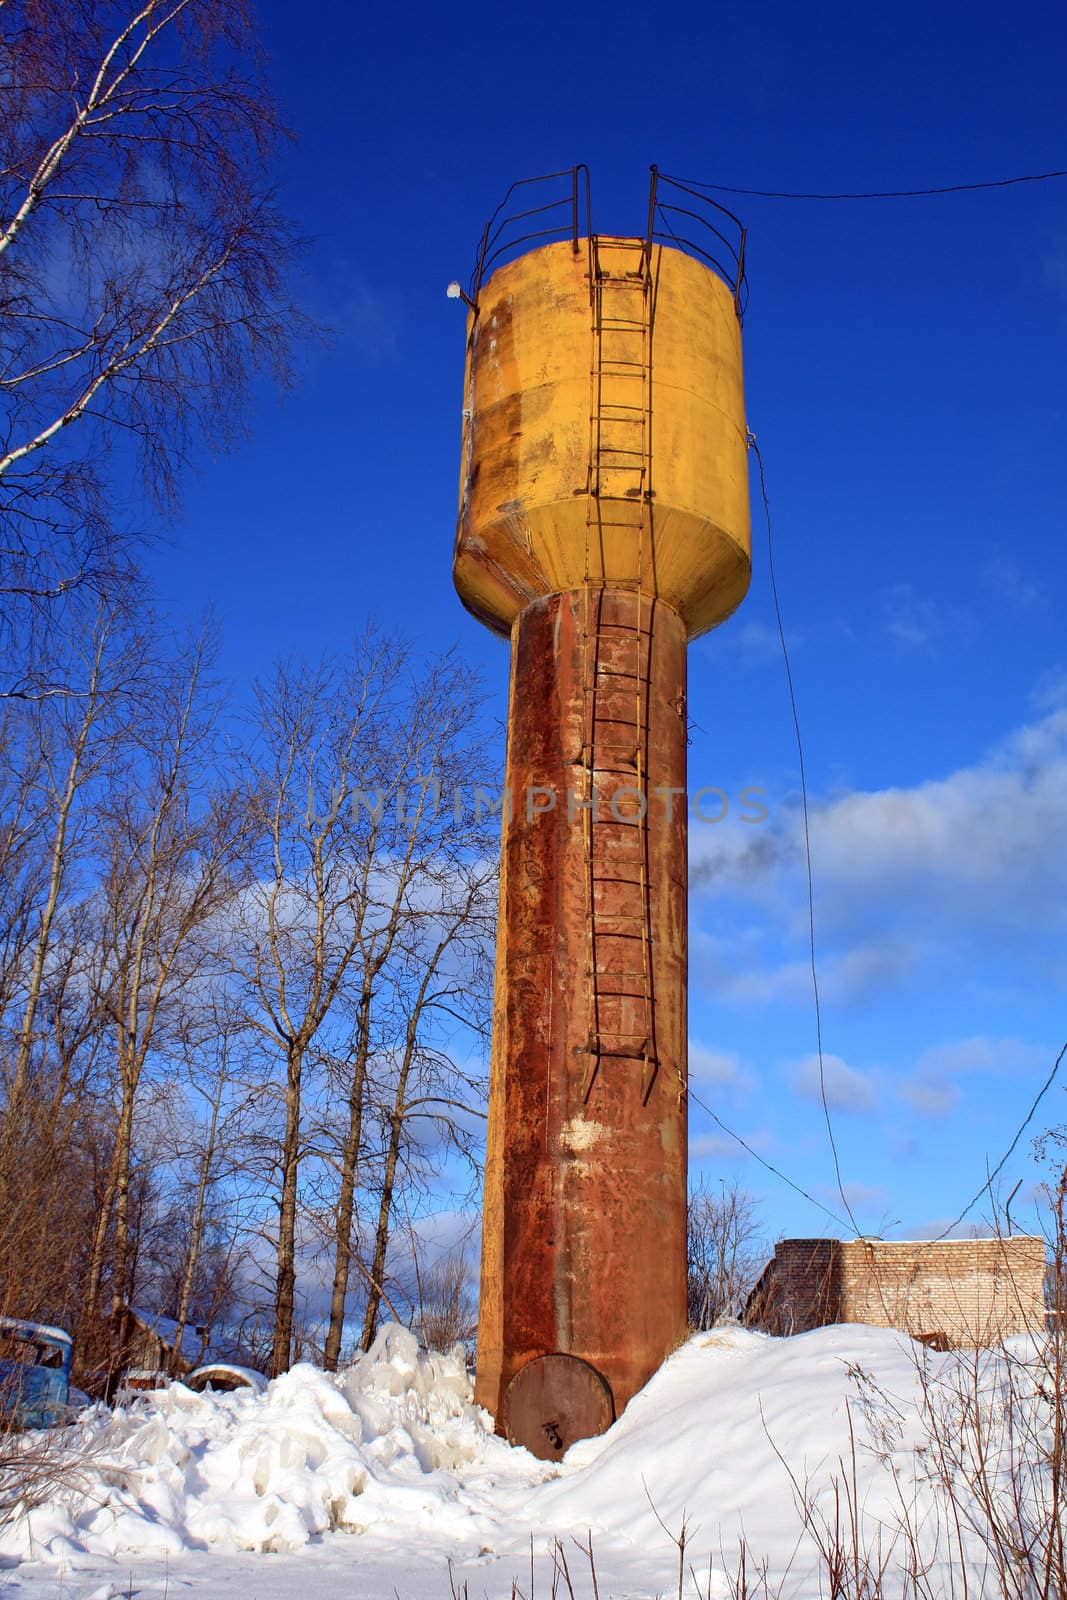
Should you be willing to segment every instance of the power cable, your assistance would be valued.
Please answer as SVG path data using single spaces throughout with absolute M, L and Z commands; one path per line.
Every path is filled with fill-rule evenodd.
M 757 462 L 767 533 L 768 568 L 773 602 L 785 666 L 798 753 L 808 893 L 810 963 L 816 1022 L 820 1094 L 840 1198 L 857 1236 L 861 1231 L 843 1189 L 841 1168 L 826 1095 L 820 1002 L 815 948 L 813 876 L 805 763 L 797 705 L 774 568 L 772 524 L 762 456 L 754 436 L 749 432 L 748 442 Z M 1006 1151 L 987 1179 L 959 1214 L 933 1242 L 941 1241 L 958 1226 L 992 1185 L 1011 1157 L 1045 1096 L 1055 1080 L 1067 1050 L 1066 1042 Z
M 762 1156 L 736 1132 L 725 1124 L 721 1118 L 694 1091 L 690 1081 L 687 1092 L 689 1096 L 728 1136 L 736 1141 L 753 1159 L 812 1205 L 843 1227 L 849 1226 L 843 1219 L 832 1211 Z
M 768 570 L 778 632 L 783 655 L 798 756 L 808 897 L 808 922 L 810 966 L 815 1016 L 820 1098 L 833 1161 L 838 1193 L 856 1235 L 862 1233 L 844 1190 L 840 1162 L 826 1093 L 820 998 L 817 969 L 814 916 L 814 893 L 809 811 L 804 750 L 795 691 L 776 579 L 774 562 L 772 524 L 763 460 L 755 436 L 749 431 L 747 441 L 757 461 L 761 495 L 766 525 Z
M 1052 1085 L 1067 1052 L 1067 1043 L 1065 1043 L 1044 1083 L 1038 1092 L 1009 1146 L 996 1167 L 970 1201 L 959 1214 L 933 1242 L 941 1242 L 952 1230 L 957 1227 L 986 1192 L 991 1190 L 992 1183 L 1002 1170 L 1013 1153 L 1042 1100 Z
M 979 182 L 947 185 L 928 188 L 886 191 L 823 193 L 819 192 L 771 191 L 716 184 L 689 178 L 676 180 L 700 189 L 751 197 L 792 200 L 823 201 L 844 201 L 922 197 L 997 189 L 1067 177 L 1067 168 L 1036 174 L 1029 174 Z

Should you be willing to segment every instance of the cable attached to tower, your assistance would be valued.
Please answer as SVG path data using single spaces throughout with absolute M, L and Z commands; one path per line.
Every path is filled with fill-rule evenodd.
M 775 574 L 772 523 L 763 459 L 754 434 L 749 430 L 746 441 L 757 462 L 761 495 L 766 525 L 768 569 L 778 632 L 783 655 L 798 756 L 808 899 L 808 922 L 810 967 L 815 1016 L 820 1098 L 833 1161 L 838 1194 L 856 1235 L 862 1233 L 844 1190 L 840 1161 L 826 1094 L 820 996 L 817 969 L 814 912 L 814 893 L 809 812 L 804 749 L 792 672 Z
M 819 192 L 773 191 L 716 184 L 689 178 L 678 180 L 699 189 L 742 196 L 774 199 L 816 201 L 850 201 L 913 198 L 997 189 L 1067 177 L 1067 169 L 1059 169 L 1041 173 L 1021 175 L 1000 179 L 923 188 L 886 191 L 852 192 Z

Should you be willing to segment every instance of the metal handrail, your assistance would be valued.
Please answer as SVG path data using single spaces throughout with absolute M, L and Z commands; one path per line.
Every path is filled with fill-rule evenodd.
M 709 266 L 731 289 L 738 318 L 742 319 L 748 300 L 748 286 L 745 270 L 746 230 L 739 218 L 725 207 L 684 182 L 663 173 L 654 165 L 650 169 L 649 215 L 647 241 L 649 251 L 654 239 L 666 240 L 692 254 Z M 687 218 L 705 231 L 694 238 L 678 232 L 672 225 L 667 213 Z M 692 197 L 713 213 L 714 217 L 681 204 L 673 197 L 675 191 Z M 718 223 L 722 219 L 731 223 L 736 231 L 732 239 Z M 668 199 L 662 198 L 663 186 L 667 186 Z
M 485 225 L 480 241 L 476 263 L 469 284 L 470 302 L 476 307 L 481 286 L 490 266 L 509 252 L 528 245 L 534 240 L 570 237 L 575 255 L 579 252 L 581 199 L 584 187 L 585 236 L 591 235 L 591 199 L 588 167 L 583 163 L 572 168 L 518 180 L 512 183 Z M 508 212 L 507 208 L 513 194 L 528 185 L 552 183 L 562 179 L 569 179 L 568 189 L 558 197 L 518 212 Z M 564 209 L 569 213 L 568 220 L 517 234 L 510 231 L 517 223 Z
M 537 241 L 570 238 L 575 256 L 580 250 L 583 193 L 585 238 L 592 239 L 590 180 L 587 165 L 577 164 L 573 168 L 513 181 L 484 227 L 469 285 L 468 303 L 476 312 L 480 290 L 490 268 Z M 735 214 L 686 182 L 662 173 L 651 165 L 645 255 L 650 266 L 653 241 L 665 241 L 696 257 L 709 267 L 730 287 L 739 321 L 748 303 L 748 285 L 745 270 L 746 229 Z M 559 184 L 561 191 L 522 210 L 508 210 L 512 197 L 529 186 Z M 681 195 L 699 202 L 701 210 L 681 202 Z M 545 224 L 515 229 L 541 218 Z

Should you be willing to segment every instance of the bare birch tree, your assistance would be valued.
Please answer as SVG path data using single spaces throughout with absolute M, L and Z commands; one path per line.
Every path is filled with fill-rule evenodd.
M 216 709 L 205 684 L 205 645 L 201 639 L 158 683 L 136 726 L 138 757 L 110 814 L 103 899 L 107 986 L 101 1001 L 111 1021 L 117 1088 L 117 1129 L 108 1190 L 114 1206 L 114 1240 L 111 1255 L 111 1302 L 118 1346 L 129 1292 L 134 1241 L 130 1210 L 135 1124 L 145 1067 L 182 1006 L 200 1003 L 219 964 L 218 942 L 225 937 L 223 918 L 243 882 L 245 812 L 236 791 L 211 780 L 215 753 L 212 737 Z M 87 1316 L 98 1306 L 101 1282 L 101 1252 L 98 1239 L 86 1294 Z
M 256 893 L 246 901 L 245 972 L 257 1027 L 280 1057 L 282 1114 L 278 1145 L 274 1371 L 284 1370 L 292 1355 L 302 1163 L 315 1156 L 319 1207 L 329 1211 L 333 1271 L 324 1359 L 329 1368 L 337 1366 L 347 1305 L 365 1118 L 376 1054 L 388 1047 L 389 964 L 410 942 L 410 926 L 427 914 L 442 865 L 442 844 L 450 825 L 439 792 L 477 768 L 479 692 L 461 663 L 448 656 L 418 672 L 402 644 L 369 629 L 349 660 L 317 669 L 283 668 L 261 693 L 262 752 L 247 788 L 261 834 Z M 309 1095 L 307 1073 L 321 1066 L 326 1074 Z
M 721 1185 L 718 1194 L 701 1183 L 690 1193 L 687 1210 L 688 1291 L 689 1323 L 693 1329 L 710 1329 L 721 1317 L 741 1317 L 746 1299 L 766 1259 L 766 1249 L 761 1234 L 755 1199 L 735 1183 Z
M 324 1363 L 335 1370 L 340 1355 L 352 1259 L 356 1191 L 363 1146 L 366 1106 L 373 1088 L 368 1077 L 376 1040 L 382 1046 L 381 1013 L 391 1010 L 400 1023 L 399 1037 L 382 1052 L 385 1062 L 398 1061 L 397 1090 L 386 1119 L 388 1130 L 373 1263 L 366 1277 L 369 1310 L 364 1332 L 375 1324 L 382 1294 L 388 1228 L 412 1071 L 427 1052 L 426 1024 L 450 993 L 457 1012 L 464 1003 L 442 978 L 447 953 L 480 952 L 488 930 L 485 907 L 492 906 L 496 871 L 495 830 L 473 800 L 472 789 L 486 776 L 487 740 L 480 723 L 481 693 L 460 660 L 448 652 L 416 678 L 408 678 L 386 724 L 377 733 L 370 795 L 345 797 L 348 804 L 362 804 L 367 814 L 359 841 L 359 988 L 350 1048 L 344 1060 L 348 1121 L 337 1155 L 340 1177 L 333 1223 L 334 1269 Z M 473 979 L 473 960 L 463 977 L 468 999 L 485 992 Z M 466 966 L 456 959 L 453 972 Z M 406 972 L 407 989 L 398 979 Z
M 85 640 L 67 649 L 67 671 L 78 692 L 69 698 L 8 704 L 0 753 L 4 773 L 0 788 L 0 919 L 0 1275 L 3 1310 L 34 1301 L 58 1317 L 72 1300 L 79 1240 L 69 1173 L 79 1167 L 79 1141 L 95 1123 L 95 1110 L 85 1100 L 101 1039 L 101 1019 L 94 1004 L 97 933 L 85 901 L 92 865 L 96 808 L 101 790 L 113 775 L 118 736 L 117 710 L 124 678 L 141 657 L 123 638 L 113 615 L 103 614 Z
M 350 664 L 319 667 L 279 666 L 270 682 L 259 687 L 259 743 L 246 772 L 245 797 L 255 832 L 253 859 L 255 884 L 245 901 L 241 945 L 242 974 L 251 1022 L 280 1061 L 282 1129 L 277 1148 L 278 1220 L 272 1243 L 276 1257 L 272 1370 L 281 1373 L 290 1363 L 293 1342 L 300 1171 L 305 1149 L 305 1078 L 324 1027 L 350 978 L 358 950 L 358 887 L 352 871 L 354 820 L 348 807 L 329 805 L 329 784 L 353 785 L 361 772 L 369 730 L 380 701 L 387 695 L 395 660 L 390 647 L 368 637 Z
M 282 127 L 257 71 L 255 44 L 243 0 L 7 0 L 0 14 L 0 404 L 0 592 L 8 594 L 6 643 L 13 664 L 0 693 L 23 695 L 64 690 L 34 634 L 38 623 L 55 619 L 81 590 L 113 592 L 130 574 L 116 504 L 128 505 L 135 472 L 163 503 L 173 498 L 179 466 L 194 437 L 217 446 L 232 435 L 250 373 L 265 364 L 284 375 L 287 346 L 297 319 L 283 299 L 283 276 L 293 241 L 271 198 L 267 170 Z
M 492 989 L 490 953 L 495 915 L 496 857 L 484 853 L 466 861 L 449 853 L 437 869 L 436 894 L 406 928 L 405 949 L 392 977 L 396 990 L 395 1004 L 403 1021 L 403 1039 L 395 1061 L 391 1096 L 383 1109 L 384 1145 L 378 1209 L 361 1343 L 368 1351 L 375 1337 L 387 1264 L 397 1186 L 403 1160 L 412 1146 L 423 1154 L 428 1123 L 439 1141 L 470 1153 L 462 1129 L 477 1113 L 471 1109 L 484 1085 L 465 1068 L 462 1057 L 481 1038 L 486 1041 Z M 458 1032 L 464 1042 L 457 1060 L 441 1045 Z
M 171 1372 L 179 1376 L 182 1346 L 187 1328 L 195 1323 L 210 1330 L 230 1293 L 242 1255 L 243 1197 L 232 1181 L 241 1172 L 248 1111 L 253 1099 L 240 1079 L 240 1058 L 246 1030 L 237 1010 L 224 995 L 220 1000 L 185 1009 L 180 1024 L 180 1052 L 183 1071 L 172 1078 L 172 1162 L 177 1174 L 170 1208 L 156 1296 L 162 1309 L 176 1321 Z

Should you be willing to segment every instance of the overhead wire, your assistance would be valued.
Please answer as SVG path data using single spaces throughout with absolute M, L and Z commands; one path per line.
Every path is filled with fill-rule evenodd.
M 992 1184 L 1014 1152 L 1022 1136 L 1032 1119 L 1045 1095 L 1051 1087 L 1067 1052 L 1066 1041 L 1055 1062 L 1003 1156 L 986 1180 L 959 1214 L 933 1242 L 940 1242 L 959 1225 L 987 1191 L 991 1192 Z
M 808 898 L 809 954 L 815 1015 L 820 1097 L 839 1195 L 855 1233 L 861 1232 L 844 1190 L 840 1161 L 825 1087 L 825 1065 L 814 922 L 814 888 L 805 759 L 796 695 L 775 574 L 772 523 L 763 458 L 754 435 L 749 431 L 747 442 L 756 459 L 767 534 L 768 570 L 779 638 L 782 650 L 798 755 Z M 772 191 L 709 183 L 694 179 L 677 180 L 708 191 L 761 198 L 824 201 L 912 198 L 997 189 L 1067 177 L 1067 168 L 1040 173 L 1018 175 L 1001 179 L 906 190 L 847 192 Z M 1067 1051 L 1066 1042 L 1002 1158 L 958 1216 L 937 1236 L 939 1241 L 957 1228 L 1002 1172 L 1057 1076 Z M 690 1087 L 690 1095 L 715 1122 L 765 1168 L 833 1220 L 843 1224 L 840 1218 L 761 1156 L 725 1123 Z M 666 230 L 677 237 L 664 216 Z
M 971 183 L 961 183 L 925 188 L 884 191 L 831 192 L 774 191 L 717 184 L 690 178 L 679 180 L 696 188 L 748 197 L 791 200 L 822 201 L 843 201 L 912 198 L 1006 188 L 1018 185 L 1036 183 L 1067 177 L 1067 168 L 1034 174 L 1027 174 Z
M 847 1222 L 762 1156 L 740 1135 L 726 1124 L 716 1112 L 694 1091 L 690 1080 L 687 1091 L 690 1098 L 731 1138 L 735 1141 L 760 1165 L 812 1205 L 843 1227 L 848 1227 Z
M 810 965 L 815 1014 L 820 1096 L 839 1196 L 857 1235 L 861 1232 L 843 1186 L 841 1167 L 826 1091 L 820 996 L 818 981 L 814 919 L 814 887 L 805 760 L 797 703 L 774 567 L 773 532 L 763 459 L 756 438 L 749 432 L 748 443 L 756 459 L 767 533 L 768 573 L 785 668 L 798 755 L 808 896 L 808 924 Z M 1045 1096 L 1054 1083 L 1067 1051 L 1065 1043 L 1004 1154 L 968 1203 L 937 1238 L 937 1242 L 947 1237 L 966 1217 L 992 1185 L 1011 1157 Z M 820 1204 L 781 1173 L 776 1174 L 815 1205 Z M 705 1106 L 705 1110 L 728 1132 L 721 1120 Z M 819 1207 L 829 1215 L 834 1216 L 826 1207 Z
M 859 1235 L 861 1231 L 845 1192 L 838 1150 L 826 1090 L 821 1008 L 816 955 L 814 907 L 814 885 L 805 758 L 798 708 L 775 572 L 772 522 L 763 459 L 755 436 L 749 431 L 746 442 L 756 458 L 766 527 L 768 571 L 778 633 L 782 651 L 798 756 L 808 903 L 808 939 L 811 980 L 815 1015 L 819 1092 L 839 1196 L 855 1233 Z

